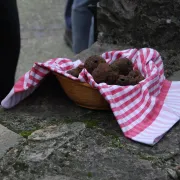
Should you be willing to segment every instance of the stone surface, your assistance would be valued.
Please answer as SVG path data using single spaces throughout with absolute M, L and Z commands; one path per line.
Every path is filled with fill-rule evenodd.
M 127 49 L 132 47 L 127 45 L 126 46 L 122 45 L 118 45 L 110 44 L 95 42 L 90 48 L 81 52 L 80 54 L 76 55 L 74 59 L 81 59 L 83 61 L 87 60 L 85 59 L 92 55 L 100 55 L 105 52 L 109 51 L 118 50 L 122 50 Z
M 178 71 L 174 73 L 172 77 L 171 75 L 168 79 L 174 81 L 180 81 L 180 71 Z
M 132 180 L 140 179 L 155 180 L 169 180 L 170 176 L 169 172 L 174 172 L 174 168 L 178 166 L 180 161 L 180 133 L 179 135 L 180 128 L 179 123 L 168 132 L 158 144 L 152 147 L 137 143 L 124 137 L 111 111 L 94 111 L 78 107 L 71 101 L 67 97 L 60 87 L 54 76 L 48 76 L 38 89 L 28 98 L 12 109 L 7 111 L 2 110 L 0 116 L 0 122 L 14 131 L 18 133 L 35 131 L 28 138 L 26 144 L 13 149 L 4 156 L 0 165 L 0 176 L 8 180 L 35 179 L 40 179 L 52 177 L 56 178 L 60 177 L 72 180 L 77 179 L 84 180 L 88 179 L 107 180 L 117 179 Z M 96 43 L 90 49 L 83 52 L 77 57 L 81 59 L 92 54 L 112 49 L 121 49 L 120 46 L 105 45 L 105 46 Z M 77 130 L 73 132 L 71 127 Z
M 25 0 L 17 0 L 19 12 L 21 28 L 21 44 L 22 42 L 21 52 L 16 75 L 16 79 L 21 76 L 31 68 L 34 62 L 40 62 L 45 61 L 52 58 L 61 57 L 65 57 L 72 58 L 74 54 L 66 45 L 63 38 L 65 26 L 64 23 L 64 10 L 66 2 L 63 0 L 47 0 L 39 1 L 33 0 L 29 1 Z
M 39 178 L 35 180 L 77 180 L 76 179 L 62 175 L 57 175 L 59 176 L 46 176 L 41 179 L 40 179 Z
M 168 174 L 169 174 L 172 179 L 177 180 L 178 178 L 178 176 L 175 170 L 169 169 L 167 169 Z
M 170 176 L 177 177 L 179 172 L 177 169 L 175 174 L 175 167 L 179 167 L 180 157 L 180 128 L 179 123 L 169 131 L 167 135 L 156 145 L 152 147 L 137 143 L 124 137 L 111 111 L 94 111 L 78 107 L 71 101 L 67 97 L 60 87 L 54 76 L 48 76 L 38 89 L 29 97 L 11 110 L 1 110 L 0 117 L 0 123 L 6 126 L 10 129 L 20 134 L 28 136 L 26 142 L 15 145 L 3 156 L 0 162 L 0 179 L 5 180 L 72 180 L 76 179 L 81 180 L 91 179 L 96 180 L 117 180 L 121 179 L 126 180 L 170 180 Z M 20 11 L 23 39 L 24 43 L 18 68 L 18 76 L 31 68 L 33 62 L 42 59 L 50 57 L 57 54 L 59 56 L 60 52 L 67 52 L 68 57 L 72 56 L 69 51 L 60 40 L 59 51 L 57 40 L 60 36 L 62 38 L 63 27 L 56 26 L 57 24 L 62 23 L 63 16 L 62 14 L 65 1 L 47 0 L 37 3 L 33 0 L 32 1 L 18 0 Z M 73 59 L 79 58 L 83 60 L 87 57 L 94 54 L 100 54 L 109 50 L 121 50 L 134 46 L 128 43 L 123 46 L 123 41 L 117 45 L 96 43 L 90 49 L 83 52 Z M 179 68 L 174 64 L 179 60 L 175 56 L 174 51 L 161 50 L 161 55 L 169 60 L 165 68 L 167 77 Z M 132 1 L 122 1 L 125 7 L 124 11 L 126 15 L 130 6 L 126 7 L 126 3 Z M 106 0 L 107 4 L 111 2 L 113 6 L 120 1 L 110 1 Z M 111 42 L 111 36 L 109 40 L 104 36 L 105 42 Z M 134 13 L 129 13 L 128 18 L 132 18 Z M 51 22 L 56 24 L 53 30 Z M 114 25 L 114 19 L 112 19 L 112 28 Z M 115 19 L 117 24 L 122 22 Z M 116 7 L 112 6 L 114 10 L 116 13 Z M 61 22 L 57 19 L 60 15 Z M 133 1 L 132 5 L 138 1 Z M 120 18 L 119 13 L 116 18 Z
M 175 169 L 178 177 L 180 180 L 180 166 L 177 166 L 176 169 Z
M 75 123 L 69 124 L 65 124 L 59 127 L 53 126 L 54 127 L 51 126 L 41 130 L 38 130 L 34 132 L 28 137 L 29 143 L 25 147 L 21 153 L 19 157 L 25 161 L 32 162 L 40 162 L 45 160 L 51 155 L 52 155 L 55 150 L 61 147 L 76 138 L 85 128 L 85 124 L 76 122 Z M 58 138 L 58 142 L 57 144 L 57 140 Z
M 23 138 L 19 135 L 11 131 L 5 127 L 1 125 L 0 126 L 0 157 L 1 159 L 6 152 L 7 151 L 11 148 L 18 144 L 19 143 L 23 141 Z
M 122 179 L 127 180 L 131 179 L 148 180 L 156 179 L 161 180 L 167 180 L 169 178 L 164 167 L 167 165 L 160 165 L 159 159 L 153 158 L 153 155 L 150 159 L 141 156 L 139 152 L 128 150 L 127 146 L 117 136 L 116 138 L 112 135 L 105 135 L 102 130 L 87 128 L 70 140 L 62 144 L 62 139 L 64 136 L 56 138 L 53 140 L 42 141 L 38 143 L 35 141 L 28 141 L 24 148 L 19 148 L 13 149 L 9 152 L 6 155 L 0 163 L 0 177 L 6 178 L 8 180 L 12 177 L 16 180 L 20 180 L 41 179 L 51 177 L 59 178 L 62 174 L 66 178 L 84 180 L 88 179 L 101 180 Z M 43 159 L 38 157 L 40 152 L 46 152 L 49 150 L 50 152 L 48 155 L 44 153 Z M 35 156 L 32 157 L 33 152 L 36 156 L 36 161 L 34 161 Z
M 112 44 L 123 45 L 129 45 L 136 48 L 149 47 L 153 48 L 159 51 L 164 59 L 164 63 L 167 69 L 166 74 L 167 76 L 172 75 L 172 73 L 180 69 L 180 54 L 179 45 L 180 41 L 179 30 L 180 29 L 179 12 L 180 2 L 177 0 L 170 1 L 170 0 L 161 1 L 157 0 L 149 0 L 145 1 L 133 0 L 100 0 L 100 6 L 98 9 L 98 22 L 99 38 L 99 42 Z
M 68 140 L 75 135 L 77 136 L 77 134 L 85 128 L 85 125 L 81 123 L 75 122 L 77 123 L 67 124 L 69 125 L 64 125 L 61 127 L 54 126 L 50 126 L 42 130 L 38 130 L 33 132 L 29 137 L 28 135 L 28 139 L 34 141 L 45 141 L 50 140 L 61 137 L 65 138 L 67 136 L 69 137 Z
M 170 49 L 179 50 L 178 45 L 180 43 L 179 30 L 180 25 L 179 20 L 179 12 L 180 2 L 177 0 L 170 1 L 168 0 L 163 1 L 155 0 L 140 1 L 136 0 L 100 0 L 100 6 L 98 16 L 99 27 L 99 31 L 103 33 L 103 37 L 102 40 L 108 43 L 117 44 L 125 43 L 126 44 L 131 44 L 140 47 L 145 46 L 158 47 L 162 49 Z

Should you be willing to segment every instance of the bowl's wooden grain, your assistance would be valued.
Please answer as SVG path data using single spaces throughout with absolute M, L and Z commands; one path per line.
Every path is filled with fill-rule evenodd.
M 99 92 L 98 90 L 90 86 L 89 84 L 77 81 L 75 81 L 63 75 L 56 73 L 54 73 L 60 84 L 69 98 L 73 101 L 78 105 L 89 109 L 102 110 L 109 110 L 110 108 L 109 104 L 108 103 Z

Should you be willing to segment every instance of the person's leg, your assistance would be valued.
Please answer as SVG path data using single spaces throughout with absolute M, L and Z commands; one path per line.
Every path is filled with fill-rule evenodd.
M 79 53 L 83 50 L 88 48 L 89 38 L 90 27 L 91 25 L 92 13 L 89 11 L 88 6 L 90 3 L 90 1 L 88 0 L 74 0 L 73 6 L 72 9 L 72 31 L 73 51 L 75 54 Z
M 73 50 L 75 54 L 79 53 L 83 50 L 88 48 L 94 41 L 94 24 L 91 26 L 92 21 L 94 23 L 93 15 L 91 11 L 89 10 L 88 6 L 91 4 L 98 4 L 96 3 L 100 0 L 74 0 L 72 11 L 72 24 L 73 46 Z
M 65 18 L 66 28 L 67 30 L 71 30 L 72 29 L 71 16 L 73 1 L 74 0 L 67 0 L 67 2 L 65 10 Z
M 0 67 L 1 65 L 0 74 L 0 102 L 7 95 L 13 86 L 14 84 L 15 73 L 20 51 L 20 29 L 18 13 L 16 0 L 1 0 L 0 3 L 0 22 L 1 26 L 0 31 Z
M 97 39 L 97 32 L 95 32 L 97 29 L 96 30 L 97 26 L 97 5 L 99 1 L 100 0 L 91 0 L 91 6 L 90 4 L 89 8 L 93 15 L 91 22 L 91 25 L 89 39 L 89 48 Z
M 92 17 L 90 31 L 89 38 L 88 47 L 90 47 L 94 42 L 94 32 L 95 34 L 94 29 L 94 17 Z
M 72 29 L 71 14 L 72 10 L 73 0 L 67 0 L 67 2 L 65 10 L 65 23 L 66 27 L 64 37 L 64 39 L 67 45 L 72 48 Z

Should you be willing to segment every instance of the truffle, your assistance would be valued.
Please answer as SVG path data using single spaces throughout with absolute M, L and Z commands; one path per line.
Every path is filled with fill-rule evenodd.
M 144 80 L 144 78 L 141 74 L 140 71 L 136 70 L 132 71 L 128 74 L 128 75 L 130 79 L 134 79 L 134 80 L 136 83 L 137 85 L 140 81 Z
M 137 79 L 129 76 L 127 76 L 129 80 L 129 85 L 136 85 L 137 83 Z
M 136 79 L 136 83 L 137 85 L 140 81 L 144 80 L 144 77 L 141 75 L 135 78 Z
M 124 86 L 130 85 L 129 77 L 128 76 L 120 75 L 116 82 L 117 85 Z
M 69 70 L 68 72 L 67 70 L 67 73 L 72 75 L 73 76 L 78 78 L 79 75 L 82 70 L 83 70 L 84 66 L 82 65 L 78 66 L 77 68 Z
M 116 84 L 116 82 L 119 76 L 118 73 L 111 71 L 109 73 L 108 71 L 106 82 L 108 85 L 112 85 Z
M 137 70 L 133 70 L 131 71 L 130 71 L 128 75 L 135 78 L 136 77 L 142 74 Z
M 92 56 L 91 56 L 88 58 L 86 60 L 84 64 L 85 69 L 91 74 L 92 74 L 93 70 L 98 67 L 98 65 L 102 63 L 106 63 L 105 59 L 100 56 L 94 55 Z
M 101 63 L 103 64 L 99 64 L 97 68 L 92 72 L 92 76 L 94 79 L 96 83 L 101 83 L 103 82 L 109 84 L 115 84 L 116 80 L 117 80 L 118 76 L 115 72 L 113 72 L 110 66 L 106 63 Z
M 129 59 L 125 58 L 121 58 L 116 60 L 110 65 L 112 69 L 112 70 L 116 72 L 120 75 L 125 75 L 125 76 L 129 74 L 129 72 L 133 70 L 133 65 L 131 61 Z
M 89 73 L 92 74 L 92 78 L 93 76 L 95 82 L 98 83 L 106 83 L 110 85 L 117 85 L 124 86 L 131 85 L 135 85 L 137 84 L 144 79 L 144 78 L 138 70 L 133 70 L 133 66 L 132 62 L 128 59 L 126 58 L 122 58 L 117 60 L 110 65 L 106 63 L 105 59 L 102 58 L 102 57 L 95 55 L 90 57 L 85 61 L 84 65 L 81 65 L 74 69 L 67 71 L 67 73 L 72 75 L 73 76 L 78 78 L 79 75 L 83 68 L 86 68 Z
M 140 72 L 137 70 L 133 70 L 129 72 L 128 76 L 134 77 L 134 78 L 140 75 Z

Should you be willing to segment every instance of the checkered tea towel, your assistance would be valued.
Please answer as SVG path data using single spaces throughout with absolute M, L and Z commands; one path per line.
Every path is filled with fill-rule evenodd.
M 124 57 L 131 59 L 134 65 L 134 69 L 140 70 L 145 79 L 138 84 L 133 86 L 126 86 L 108 85 L 104 83 L 97 84 L 89 73 L 84 68 L 77 79 L 66 72 L 66 71 L 76 67 L 83 63 L 79 60 L 72 62 L 70 59 L 62 58 L 51 59 L 44 63 L 35 63 L 31 70 L 29 71 L 17 81 L 12 89 L 5 99 L 1 103 L 2 107 L 9 109 L 14 106 L 33 92 L 38 86 L 43 78 L 51 71 L 57 72 L 75 80 L 89 83 L 92 87 L 96 87 L 102 95 L 109 103 L 113 113 L 125 136 L 135 141 L 151 145 L 153 145 L 159 141 L 162 137 L 180 118 L 180 82 L 171 82 L 165 79 L 162 60 L 160 54 L 155 50 L 148 48 L 144 48 L 139 50 L 135 49 L 129 49 L 121 51 L 111 51 L 102 54 L 102 57 L 106 59 L 107 63 L 111 63 L 117 59 L 117 58 Z

